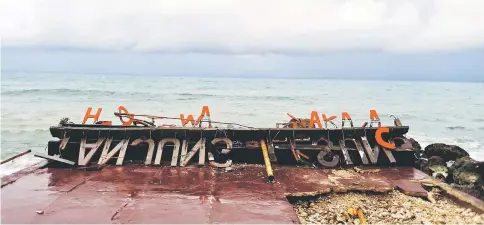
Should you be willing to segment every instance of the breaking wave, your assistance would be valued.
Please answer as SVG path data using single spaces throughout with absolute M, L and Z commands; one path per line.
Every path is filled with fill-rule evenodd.
M 466 127 L 462 126 L 448 126 L 450 127 L 446 127 L 446 129 L 453 130 L 468 130 Z

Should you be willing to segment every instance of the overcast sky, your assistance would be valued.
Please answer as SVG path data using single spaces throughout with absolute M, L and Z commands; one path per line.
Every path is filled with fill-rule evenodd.
M 105 73 L 139 73 L 169 75 L 267 76 L 378 79 L 411 79 L 484 81 L 484 0 L 319 0 L 315 1 L 253 0 L 234 1 L 226 0 L 196 0 L 192 1 L 172 0 L 141 1 L 103 0 L 0 0 L 0 26 L 2 50 L 2 71 Z

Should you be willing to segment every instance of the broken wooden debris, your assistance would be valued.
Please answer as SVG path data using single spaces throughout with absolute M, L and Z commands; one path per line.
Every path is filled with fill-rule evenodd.
M 478 199 L 468 194 L 458 190 L 454 188 L 450 185 L 440 181 L 430 178 L 426 179 L 424 179 L 417 182 L 421 184 L 421 185 L 426 186 L 434 187 L 438 187 L 442 190 L 447 194 L 454 198 L 463 203 L 467 203 L 468 204 L 479 211 L 480 213 L 484 213 L 484 203 Z
M 420 183 L 413 182 L 408 180 L 396 180 L 392 182 L 397 186 L 398 190 L 399 189 L 405 194 L 411 196 L 418 197 L 422 197 L 427 198 L 428 195 L 426 190 L 424 189 Z
M 17 158 L 27 154 L 31 152 L 31 149 L 28 150 L 18 154 L 6 159 L 1 161 L 0 165 L 1 165 L 8 162 L 13 160 Z
M 49 160 L 55 161 L 66 164 L 71 165 L 75 165 L 75 162 L 68 160 L 60 158 L 61 157 L 46 155 L 48 154 L 39 153 L 35 153 L 34 156 L 42 158 Z

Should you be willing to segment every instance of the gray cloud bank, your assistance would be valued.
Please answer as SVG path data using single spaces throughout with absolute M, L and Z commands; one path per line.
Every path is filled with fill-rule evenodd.
M 239 0 L 145 0 L 141 1 L 123 0 L 1 0 L 0 5 L 1 64 L 3 72 L 19 71 L 34 72 L 140 74 L 193 76 L 250 76 L 367 79 L 416 80 L 484 81 L 484 0 L 478 0 Z
M 480 0 L 309 0 L 302 1 L 290 0 L 202 0 L 145 0 L 141 1 L 121 0 L 88 0 L 76 1 L 54 0 L 41 1 L 35 0 L 1 0 L 0 5 L 0 28 L 3 46 L 57 46 L 109 50 L 182 52 L 210 51 L 247 54 L 260 53 L 308 53 L 344 50 L 374 50 L 390 52 L 407 52 L 452 51 L 484 46 L 484 1 Z

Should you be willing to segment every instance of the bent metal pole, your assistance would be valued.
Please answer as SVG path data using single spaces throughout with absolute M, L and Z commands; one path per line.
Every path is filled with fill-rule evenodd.
M 31 149 L 28 150 L 23 152 L 9 158 L 1 161 L 0 165 L 1 165 L 15 159 L 19 157 L 27 154 L 31 152 Z
M 273 171 L 272 168 L 270 160 L 268 153 L 268 152 L 265 140 L 261 139 L 260 141 L 263 155 L 264 160 L 269 181 L 273 181 L 274 179 Z

